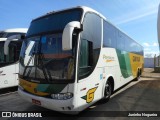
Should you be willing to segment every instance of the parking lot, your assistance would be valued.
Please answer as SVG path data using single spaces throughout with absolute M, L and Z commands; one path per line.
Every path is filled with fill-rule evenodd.
M 123 111 L 129 111 L 133 112 L 138 113 L 138 111 L 153 113 L 157 111 L 160 113 L 160 78 L 158 73 L 155 73 L 158 75 L 152 74 L 154 75 L 153 77 L 151 73 L 149 70 L 150 77 L 145 77 L 143 73 L 142 77 L 143 76 L 139 81 L 133 81 L 123 87 L 114 93 L 111 98 L 109 102 L 106 103 L 102 102 L 98 102 L 79 114 L 78 116 L 70 116 L 69 119 L 81 119 L 81 115 L 87 117 L 82 119 L 96 119 L 98 118 L 100 119 L 104 119 L 104 117 L 113 117 L 117 115 L 113 114 L 115 115 L 106 115 L 112 112 L 119 113 Z M 60 113 L 36 106 L 30 103 L 28 103 L 21 98 L 16 91 L 14 92 L 0 95 L 0 110 L 3 111 L 20 111 L 24 112 L 27 111 L 46 112 L 59 115 L 60 117 L 55 117 L 55 119 L 62 119 L 62 115 L 63 116 L 66 117 L 66 115 Z M 128 117 L 122 115 L 121 118 L 111 118 L 113 119 L 117 119 L 119 120 L 124 119 L 128 119 Z M 18 119 L 16 118 L 9 118 L 12 119 Z M 154 119 L 158 119 L 156 116 Z M 133 117 L 134 118 L 129 118 L 131 119 L 135 118 Z

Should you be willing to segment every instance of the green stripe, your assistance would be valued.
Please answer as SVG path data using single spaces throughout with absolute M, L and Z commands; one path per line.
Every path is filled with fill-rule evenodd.
M 47 93 L 52 94 L 56 94 L 61 92 L 67 85 L 68 84 L 39 84 L 37 87 L 37 89 L 38 91 Z
M 129 53 L 125 52 L 126 51 L 116 50 L 119 62 L 120 66 L 121 72 L 124 78 L 127 78 L 131 76 L 132 75 L 131 68 L 130 60 Z

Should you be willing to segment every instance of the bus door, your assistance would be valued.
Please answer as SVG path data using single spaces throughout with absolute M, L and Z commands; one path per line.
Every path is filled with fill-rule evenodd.
M 87 40 L 84 39 L 82 40 L 81 41 L 79 56 L 79 60 L 78 75 L 78 81 L 77 88 L 78 86 L 77 94 L 78 98 L 77 99 L 78 106 L 87 106 L 85 105 L 89 106 L 90 104 L 91 103 L 100 97 L 101 97 L 101 92 L 100 92 L 102 88 L 100 84 L 101 84 L 101 76 L 103 72 L 103 69 L 101 68 L 95 68 L 99 55 L 99 49 L 93 49 L 93 43 Z

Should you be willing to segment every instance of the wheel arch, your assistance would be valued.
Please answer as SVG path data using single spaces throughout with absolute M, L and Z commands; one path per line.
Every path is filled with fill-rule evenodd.
M 113 93 L 115 85 L 115 81 L 113 80 L 115 80 L 113 76 L 111 75 L 109 75 L 104 82 L 103 87 L 102 95 L 104 98 L 104 93 L 106 82 L 109 80 L 111 82 L 112 88 L 112 93 Z

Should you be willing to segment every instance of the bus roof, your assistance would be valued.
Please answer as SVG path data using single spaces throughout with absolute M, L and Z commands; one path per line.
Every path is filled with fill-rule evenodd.
M 64 9 L 56 11 L 52 11 L 46 14 L 32 20 L 33 21 L 44 17 L 55 13 L 61 12 L 66 10 L 70 10 L 78 8 L 81 8 L 84 12 L 84 13 L 88 12 L 92 12 L 97 14 L 98 15 L 103 19 L 113 25 L 113 26 L 119 30 L 127 36 L 137 43 L 142 47 L 143 47 L 143 46 L 129 36 L 122 30 L 118 27 L 113 24 L 112 24 L 113 23 L 109 21 L 111 20 L 105 19 L 107 18 L 100 13 L 93 9 L 89 7 L 83 6 L 76 6 L 78 7 L 67 8 L 69 9 Z
M 63 9 L 61 10 L 48 12 L 48 13 L 39 17 L 32 20 L 33 21 L 46 16 L 56 13 L 68 10 L 76 9 L 77 8 L 81 8 L 85 13 L 88 12 L 93 12 L 100 16 L 101 17 L 106 20 L 106 18 L 101 14 L 95 10 L 91 8 L 84 6 L 79 6 L 75 7 L 66 9 Z
M 15 28 L 13 29 L 8 29 L 0 31 L 1 32 L 6 32 L 10 33 L 11 32 L 15 32 L 26 33 L 28 29 L 26 28 Z

